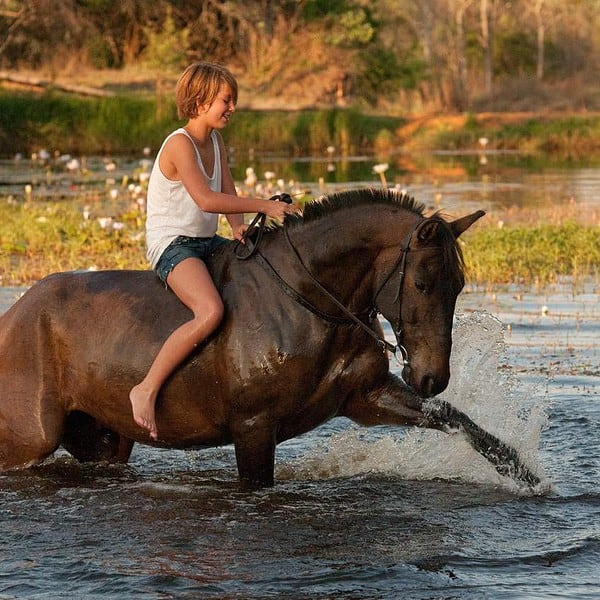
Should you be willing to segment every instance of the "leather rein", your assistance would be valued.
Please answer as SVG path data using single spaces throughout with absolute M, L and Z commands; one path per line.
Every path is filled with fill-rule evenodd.
M 264 255 L 260 252 L 259 247 L 265 229 L 266 215 L 260 212 L 250 224 L 241 241 L 237 243 L 234 250 L 236 257 L 241 260 L 247 260 L 254 256 L 261 265 L 273 278 L 280 287 L 288 296 L 324 321 L 338 325 L 345 325 L 356 324 L 373 338 L 384 352 L 389 350 L 398 361 L 397 352 L 400 351 L 404 365 L 410 364 L 407 350 L 400 342 L 402 334 L 401 303 L 401 295 L 405 273 L 406 262 L 413 234 L 422 221 L 417 221 L 411 228 L 402 242 L 399 256 L 389 273 L 374 295 L 374 306 L 368 311 L 367 322 L 358 315 L 353 313 L 332 294 L 317 280 L 307 267 L 290 237 L 288 228 L 284 222 L 283 228 L 285 238 L 293 254 L 315 287 L 333 304 L 343 313 L 343 317 L 332 315 L 323 311 L 314 305 L 296 289 L 286 282 Z M 378 311 L 376 304 L 376 299 L 398 268 L 398 287 L 393 301 L 398 303 L 398 329 L 394 331 L 398 344 L 394 345 L 379 335 L 368 325 L 374 321 Z M 256 238 L 253 242 L 249 235 L 257 228 Z M 246 253 L 240 252 L 242 248 L 246 248 Z

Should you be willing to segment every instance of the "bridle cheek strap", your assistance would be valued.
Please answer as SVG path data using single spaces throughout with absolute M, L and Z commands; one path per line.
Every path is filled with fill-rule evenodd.
M 393 304 L 398 303 L 398 314 L 396 324 L 392 325 L 397 342 L 396 350 L 400 350 L 404 365 L 409 365 L 408 351 L 402 343 L 402 304 L 401 300 L 407 260 L 413 235 L 424 219 L 416 221 L 406 235 L 402 243 L 400 253 L 389 273 L 379 287 L 374 296 L 374 303 L 378 312 L 380 312 L 377 306 L 377 298 L 397 270 L 398 272 L 398 284 L 396 292 L 393 299 Z M 401 364 L 394 350 L 393 354 L 399 364 Z

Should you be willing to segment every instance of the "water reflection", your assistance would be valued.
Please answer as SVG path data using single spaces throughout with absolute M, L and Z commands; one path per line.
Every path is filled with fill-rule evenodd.
M 331 147 L 319 157 L 288 157 L 265 154 L 232 152 L 232 171 L 235 179 L 242 187 L 250 167 L 261 182 L 268 172 L 285 186 L 301 185 L 315 196 L 353 187 L 382 186 L 381 177 L 373 169 L 379 163 L 389 163 L 386 178 L 388 186 L 406 190 L 430 207 L 454 210 L 470 209 L 473 205 L 485 209 L 516 207 L 539 207 L 555 204 L 575 203 L 596 206 L 600 204 L 600 165 L 549 162 L 518 154 L 483 150 L 466 153 L 437 152 L 410 156 L 402 154 L 386 157 L 364 156 L 341 156 Z M 122 187 L 147 175 L 151 163 L 148 157 L 141 153 L 139 157 L 121 157 L 110 160 L 105 157 L 88 157 L 79 161 L 86 169 L 69 170 L 67 161 L 52 159 L 44 163 L 27 159 L 13 160 L 0 160 L 0 197 L 12 196 L 23 200 L 26 186 L 31 186 L 33 198 L 42 198 L 96 196 L 112 186 Z M 108 172 L 107 163 L 113 168 Z

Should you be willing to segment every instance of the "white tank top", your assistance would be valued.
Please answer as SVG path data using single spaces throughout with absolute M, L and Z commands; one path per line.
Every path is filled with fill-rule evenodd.
M 162 151 L 167 141 L 174 135 L 184 134 L 191 140 L 195 148 L 198 164 L 205 176 L 212 191 L 220 192 L 222 180 L 220 154 L 217 135 L 214 129 L 211 133 L 214 151 L 214 166 L 212 176 L 209 176 L 202 162 L 200 154 L 193 140 L 185 129 L 179 128 L 165 139 L 155 159 L 149 180 L 147 199 L 146 235 L 147 255 L 153 269 L 166 248 L 177 236 L 202 237 L 213 237 L 217 232 L 219 214 L 204 212 L 194 201 L 185 188 L 182 182 L 168 179 L 161 171 L 159 161 Z

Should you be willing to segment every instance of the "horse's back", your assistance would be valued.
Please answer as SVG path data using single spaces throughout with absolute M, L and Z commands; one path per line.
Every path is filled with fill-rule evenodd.
M 33 285 L 0 319 L 0 348 L 25 339 L 27 333 L 37 328 L 41 321 L 51 322 L 58 328 L 63 324 L 73 330 L 73 334 L 85 335 L 100 328 L 123 329 L 135 326 L 144 329 L 144 324 L 156 334 L 156 327 L 168 320 L 169 315 L 174 314 L 177 319 L 185 319 L 185 309 L 172 294 L 164 288 L 152 271 L 115 270 L 109 271 L 76 271 L 56 273 L 48 276 Z

